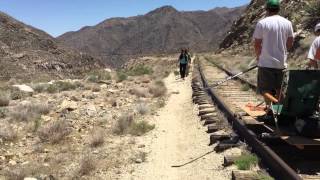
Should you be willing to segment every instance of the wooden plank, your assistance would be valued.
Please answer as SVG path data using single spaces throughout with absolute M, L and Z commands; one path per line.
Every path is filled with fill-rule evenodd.
M 236 170 L 232 171 L 232 180 L 258 180 L 259 178 L 258 173 L 254 171 L 243 171 Z

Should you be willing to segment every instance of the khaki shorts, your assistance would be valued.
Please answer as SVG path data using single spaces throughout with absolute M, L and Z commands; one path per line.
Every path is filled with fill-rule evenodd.
M 283 69 L 277 69 L 260 67 L 258 69 L 258 78 L 257 82 L 258 86 L 258 93 L 262 94 L 266 92 L 270 92 L 272 93 L 276 91 L 281 89 L 282 81 L 283 81 L 284 71 Z

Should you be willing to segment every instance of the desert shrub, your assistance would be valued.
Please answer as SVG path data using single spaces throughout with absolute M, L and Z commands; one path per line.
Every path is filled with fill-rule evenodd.
M 58 87 L 53 84 L 49 84 L 49 85 L 46 89 L 47 92 L 52 94 L 58 92 Z
M 156 81 L 156 82 L 149 86 L 149 92 L 155 97 L 160 97 L 165 95 L 167 91 L 167 89 L 163 81 Z
M 6 92 L 4 92 L 0 91 L 0 107 L 7 106 L 9 105 L 10 99 L 10 95 Z
M 24 121 L 26 122 L 32 120 L 38 119 L 43 114 L 47 114 L 50 112 L 50 108 L 48 104 L 44 103 L 33 103 L 35 104 L 27 103 L 29 104 L 25 104 L 19 105 L 13 108 L 9 111 L 9 115 L 12 120 L 19 121 Z
M 31 85 L 35 92 L 40 93 L 45 92 L 47 89 L 49 85 L 48 84 L 44 84 L 43 83 L 39 84 L 33 84 Z
M 42 127 L 38 130 L 38 135 L 41 141 L 43 142 L 47 142 L 54 143 L 52 144 L 58 143 L 71 133 L 71 128 L 69 123 L 68 123 L 64 120 L 56 120 L 58 121 L 51 122 Z
M 149 74 L 149 75 L 153 73 L 153 69 L 147 66 L 143 65 L 139 64 L 141 65 L 138 65 L 129 70 L 128 74 L 131 76 L 139 76 L 147 74 Z
M 82 176 L 90 174 L 90 173 L 96 169 L 96 161 L 98 161 L 93 158 L 93 157 L 89 155 L 85 155 L 81 160 L 80 162 L 80 166 L 78 172 L 79 175 Z
M 136 107 L 137 112 L 142 115 L 144 115 L 148 113 L 149 112 L 149 108 L 148 108 L 147 104 L 143 103 L 138 103 Z
M 166 104 L 165 99 L 162 99 L 162 98 L 158 100 L 157 103 L 158 107 L 161 108 L 165 106 Z
M 129 93 L 137 96 L 138 97 L 147 97 L 148 93 L 146 89 L 142 88 L 140 88 L 136 87 L 131 89 L 130 88 Z
M 75 84 L 71 82 L 61 81 L 57 81 L 53 83 L 55 84 L 53 85 L 56 85 L 59 91 L 66 91 L 73 90 L 77 88 Z
M 133 115 L 125 114 L 119 117 L 117 122 L 114 128 L 113 132 L 116 134 L 121 135 L 127 133 L 131 126 L 133 122 Z
M 16 88 L 11 88 L 10 95 L 10 96 L 12 100 L 16 100 L 21 99 L 26 96 L 23 92 Z
M 250 90 L 250 86 L 247 84 L 242 84 L 241 89 L 243 91 L 249 91 Z
M 7 171 L 5 171 L 4 175 L 6 176 L 6 180 L 24 180 L 24 179 L 27 175 L 26 170 L 23 170 L 25 169 L 15 167 L 14 169 L 11 169 Z
M 154 125 L 150 125 L 147 121 L 142 121 L 138 122 L 133 122 L 130 128 L 130 134 L 140 136 L 154 129 L 155 127 Z
M 8 124 L 4 124 L 6 125 L 1 125 L 0 128 L 0 139 L 2 139 L 6 141 L 12 141 L 16 139 L 17 137 L 17 132 Z
M 180 72 L 176 70 L 174 72 L 175 77 L 176 76 L 180 75 Z
M 127 80 L 128 76 L 125 72 L 121 71 L 117 71 L 117 82 L 123 82 L 121 81 Z
M 86 77 L 87 81 L 96 83 L 103 80 L 111 80 L 111 78 L 112 78 L 110 73 L 106 71 L 102 70 L 98 70 L 90 72 L 87 78 Z
M 257 165 L 258 161 L 258 160 L 257 156 L 250 154 L 245 154 L 241 156 L 235 160 L 235 164 L 239 170 L 248 170 L 252 167 L 256 165 Z
M 306 8 L 306 12 L 308 13 L 307 25 L 308 24 L 310 28 L 313 28 L 316 23 L 319 22 L 320 18 L 320 2 L 317 0 L 313 0 L 315 1 L 310 1 L 310 2 Z
M 91 147 L 97 147 L 102 145 L 102 143 L 103 145 L 105 141 L 104 137 L 104 133 L 103 129 L 99 128 L 100 129 L 94 129 L 92 133 L 90 138 L 90 142 L 89 142 Z
M 0 120 L 2 118 L 6 118 L 7 116 L 7 109 L 3 108 L 0 107 Z
M 89 75 L 86 79 L 87 81 L 97 83 L 99 80 L 98 76 L 93 75 Z

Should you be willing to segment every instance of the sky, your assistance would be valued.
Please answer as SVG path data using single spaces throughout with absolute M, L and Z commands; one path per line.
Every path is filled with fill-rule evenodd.
M 0 11 L 4 12 L 17 19 L 27 24 L 45 31 L 55 37 L 56 37 L 66 32 L 79 30 L 82 26 L 90 26 L 95 25 L 106 19 L 114 17 L 126 17 L 146 14 L 148 12 L 159 7 L 166 5 L 170 5 L 181 11 L 200 10 L 208 10 L 217 7 L 236 7 L 250 3 L 250 0 L 0 0 Z

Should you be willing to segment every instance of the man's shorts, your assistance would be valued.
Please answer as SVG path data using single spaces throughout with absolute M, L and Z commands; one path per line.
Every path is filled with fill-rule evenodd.
M 280 90 L 281 88 L 282 83 L 284 74 L 284 70 L 282 69 L 267 68 L 263 67 L 259 67 L 258 70 L 258 91 L 261 95 L 262 94 L 266 92 L 275 92 L 275 90 Z

